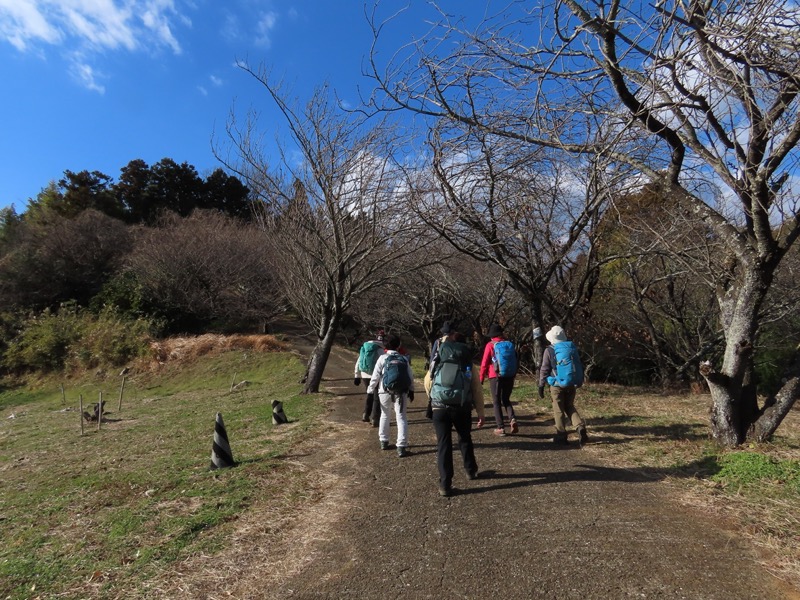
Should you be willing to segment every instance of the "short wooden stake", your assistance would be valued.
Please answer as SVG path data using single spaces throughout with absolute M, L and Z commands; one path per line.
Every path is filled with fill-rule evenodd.
M 63 383 L 61 384 L 60 385 L 62 401 L 62 405 L 66 405 L 65 392 L 64 388 Z
M 97 428 L 98 432 L 100 431 L 103 414 L 103 406 L 102 391 L 100 391 L 99 394 L 98 417 L 98 421 Z
M 79 414 L 80 422 L 81 436 L 85 435 L 84 434 L 84 424 L 83 405 L 82 394 L 80 394 L 79 397 Z
M 118 411 L 121 411 L 121 407 L 124 389 L 125 388 L 126 376 L 123 375 L 122 380 L 121 386 L 119 394 L 118 405 Z

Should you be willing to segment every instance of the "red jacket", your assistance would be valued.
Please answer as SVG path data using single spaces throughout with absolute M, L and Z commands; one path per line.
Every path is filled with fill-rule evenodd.
M 486 344 L 484 351 L 480 369 L 480 381 L 482 384 L 488 375 L 489 379 L 498 377 L 492 360 L 494 355 L 494 343 L 504 340 L 505 338 L 501 336 L 491 338 L 491 341 Z

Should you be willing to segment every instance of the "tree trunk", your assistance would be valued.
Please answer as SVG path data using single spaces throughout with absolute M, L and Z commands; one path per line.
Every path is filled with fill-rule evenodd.
M 759 442 L 768 441 L 791 409 L 800 394 L 800 346 L 798 346 L 792 361 L 785 375 L 785 383 L 774 397 L 768 398 L 760 416 L 749 432 L 749 438 Z
M 757 333 L 757 316 L 768 286 L 764 285 L 763 277 L 764 273 L 756 268 L 752 268 L 743 276 L 741 285 L 731 285 L 719 295 L 721 313 L 726 334 L 725 348 L 721 370 L 717 372 L 708 364 L 701 365 L 701 373 L 706 377 L 713 401 L 710 420 L 712 437 L 721 445 L 731 449 L 744 442 L 759 416 L 756 388 L 753 376 L 754 355 L 753 351 Z
M 331 320 L 328 324 L 327 329 L 319 338 L 309 360 L 306 378 L 303 393 L 318 393 L 326 364 L 331 352 L 339 326 L 339 318 Z

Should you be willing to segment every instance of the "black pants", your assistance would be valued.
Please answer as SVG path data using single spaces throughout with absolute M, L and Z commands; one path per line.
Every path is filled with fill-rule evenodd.
M 380 418 L 381 411 L 377 391 L 366 394 L 365 399 L 364 413 L 368 419 L 377 424 Z M 364 383 L 365 389 L 369 387 L 370 379 L 362 379 Z
M 492 395 L 494 414 L 497 428 L 504 428 L 503 411 L 505 408 L 509 421 L 515 418 L 515 412 L 511 402 L 510 398 L 514 385 L 514 378 L 498 378 L 489 378 L 490 390 Z
M 471 474 L 476 474 L 478 470 L 471 434 L 471 407 L 451 407 L 439 408 L 433 407 L 433 423 L 437 438 L 437 463 L 440 479 L 440 485 L 446 489 L 451 489 L 454 469 L 453 464 L 452 429 L 455 428 L 458 436 L 458 444 L 463 460 L 464 469 Z

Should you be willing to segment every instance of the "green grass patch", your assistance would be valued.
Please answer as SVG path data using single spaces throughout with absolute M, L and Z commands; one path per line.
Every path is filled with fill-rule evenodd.
M 64 381 L 66 402 L 62 401 L 60 381 L 41 382 L 36 390 L 10 389 L 0 394 L 0 476 L 3 482 L 0 511 L 0 598 L 114 596 L 193 553 L 219 551 L 238 515 L 256 502 L 265 502 L 283 490 L 264 484 L 291 467 L 279 460 L 291 447 L 322 427 L 323 402 L 318 396 L 302 395 L 299 380 L 305 366 L 292 354 L 231 351 L 199 358 L 183 365 L 165 365 L 160 372 L 135 375 L 128 378 L 120 407 L 119 401 L 120 377 Z M 236 465 L 234 469 L 209 470 L 216 412 L 222 413 Z M 108 423 L 85 425 L 81 435 L 78 402 L 82 395 L 85 411 L 103 392 Z M 271 400 L 281 400 L 291 423 L 278 427 L 271 425 Z M 102 585 L 85 588 L 100 572 Z M 247 384 L 231 393 L 231 384 L 247 380 Z
M 728 487 L 738 489 L 744 486 L 762 488 L 766 485 L 779 486 L 784 486 L 787 494 L 800 494 L 800 461 L 792 459 L 783 460 L 757 452 L 744 451 L 726 454 L 718 458 L 719 471 L 711 477 L 712 480 L 723 484 Z

